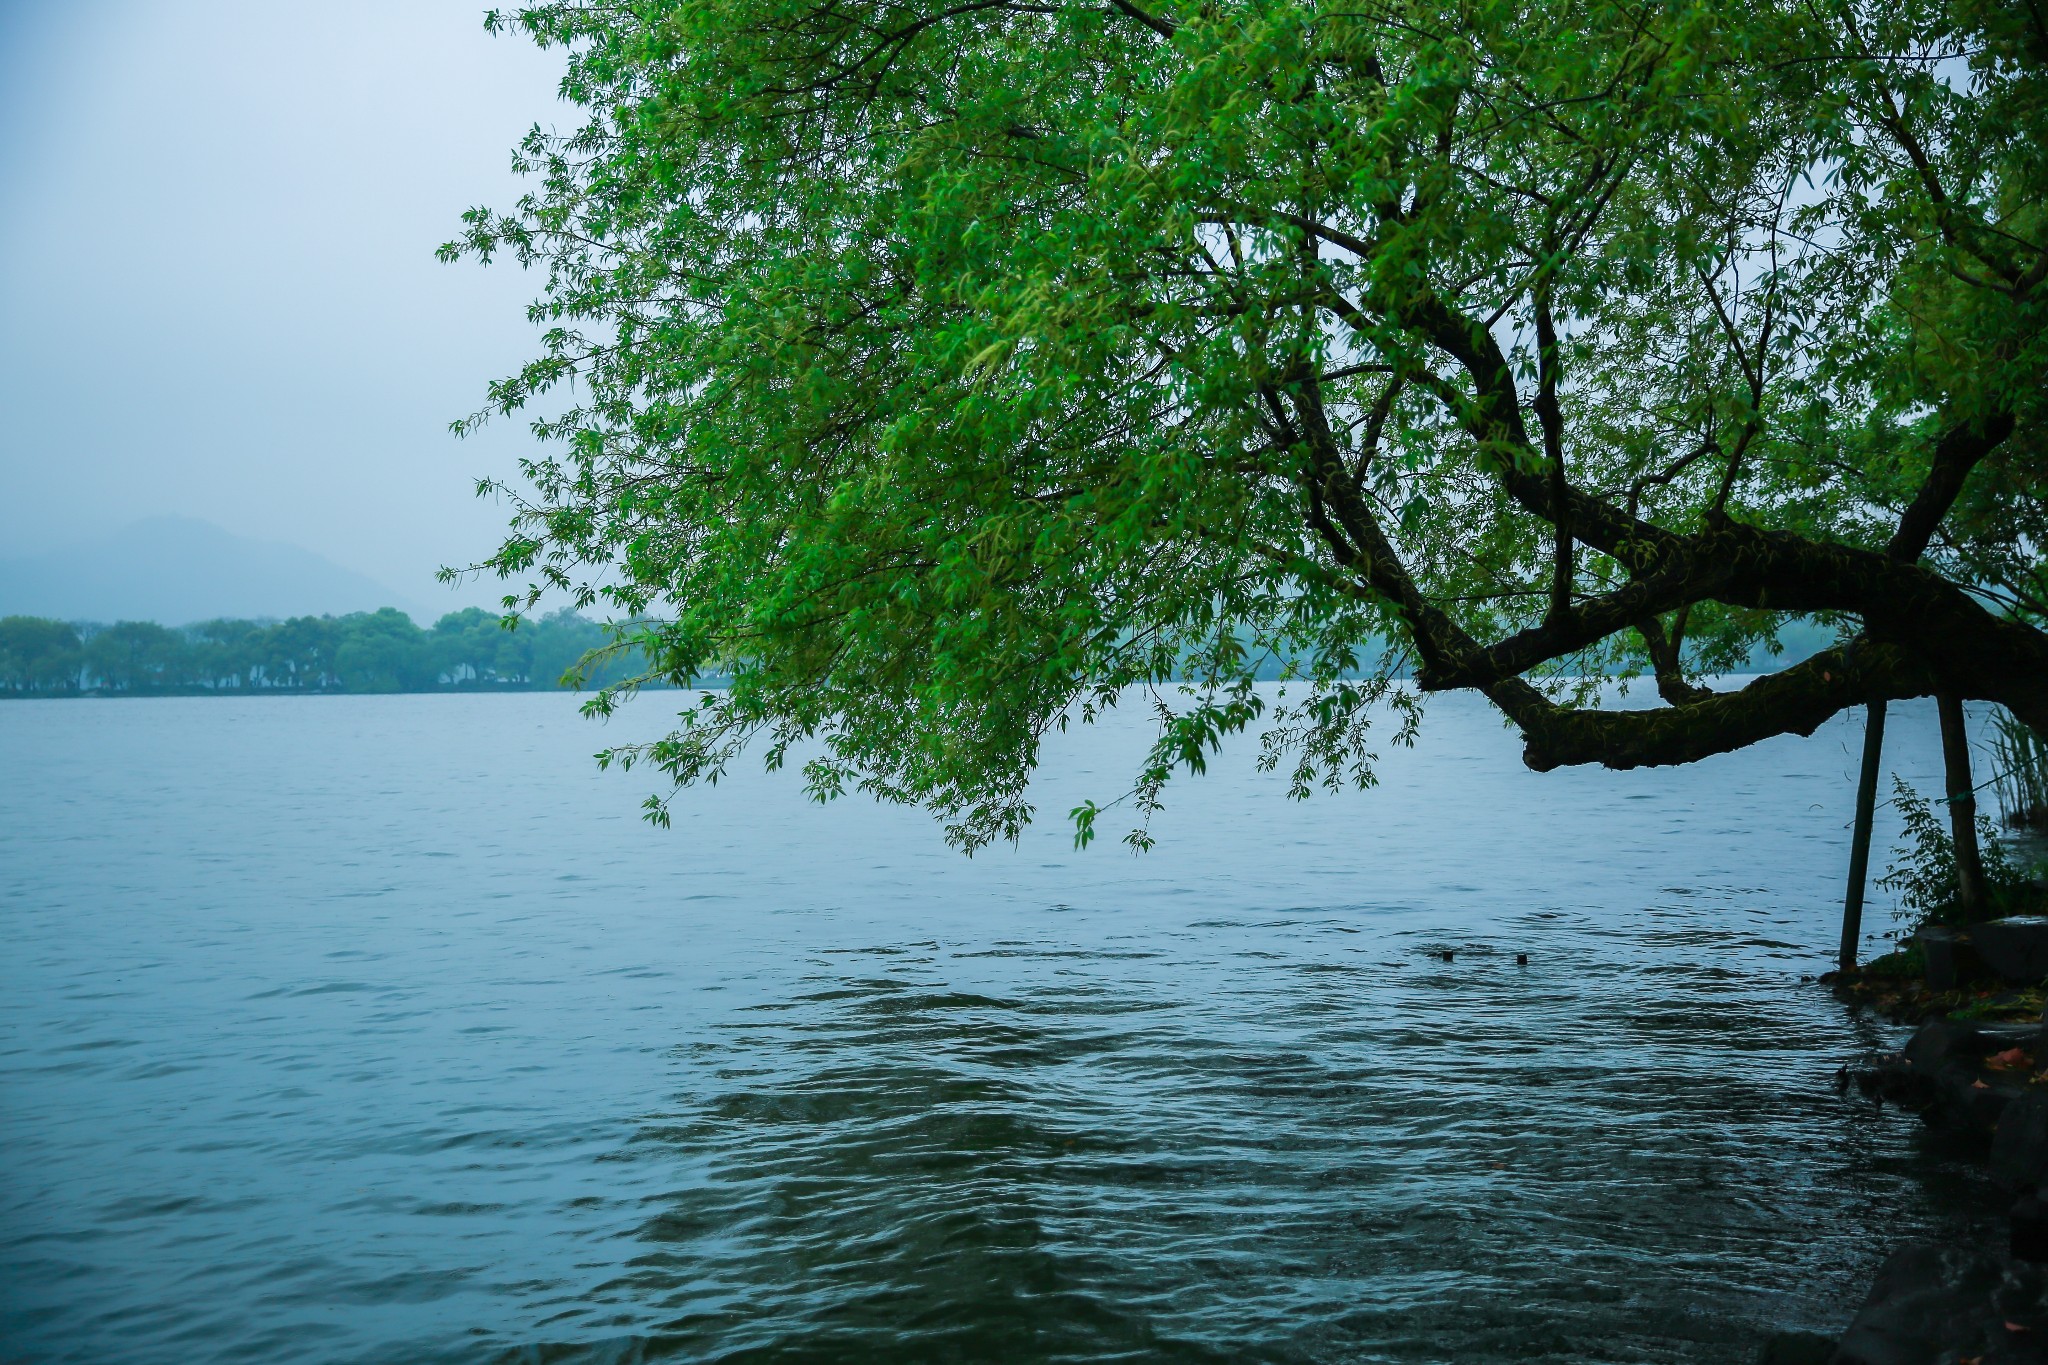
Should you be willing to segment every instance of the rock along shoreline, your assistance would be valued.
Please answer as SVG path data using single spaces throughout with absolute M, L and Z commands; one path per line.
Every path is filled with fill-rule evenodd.
M 1770 1338 L 1759 1357 L 1761 1365 L 2048 1365 L 2048 1028 L 2038 984 L 2048 963 L 2048 918 L 2031 916 L 1927 935 L 1914 959 L 1925 975 L 1911 978 L 1877 968 L 1820 978 L 1844 1002 L 1920 1025 L 1901 1051 L 1839 1078 L 1875 1100 L 1907 1109 L 1985 1163 L 1998 1200 L 2005 1202 L 2003 1244 L 1971 1245 L 1918 1242 L 1901 1245 L 1883 1262 L 1860 1309 L 1838 1339 L 1791 1332 Z

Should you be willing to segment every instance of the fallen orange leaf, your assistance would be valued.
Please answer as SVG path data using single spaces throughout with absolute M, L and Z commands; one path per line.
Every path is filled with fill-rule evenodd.
M 2032 1059 L 2022 1048 L 2016 1046 L 2005 1051 L 1996 1054 L 1987 1059 L 1987 1065 L 1998 1068 L 2014 1067 L 2030 1064 Z
M 1971 1088 L 1982 1089 L 1988 1089 L 1989 1087 L 1985 1081 L 1981 1079 L 1974 1081 Z

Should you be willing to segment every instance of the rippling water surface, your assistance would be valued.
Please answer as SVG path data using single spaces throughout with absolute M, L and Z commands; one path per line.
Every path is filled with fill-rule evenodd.
M 1888 1239 L 1937 1224 L 1946 1169 L 1909 1126 L 1835 1094 L 1835 1068 L 1892 1038 L 1800 981 L 1832 956 L 1858 727 L 1844 723 L 1680 772 L 1528 774 L 1492 715 L 1461 698 L 1437 703 L 1419 749 L 1389 752 L 1379 790 L 1298 804 L 1240 763 L 1172 793 L 1157 853 L 1072 852 L 1060 811 L 1119 791 L 1145 739 L 1135 716 L 1061 741 L 1041 780 L 1043 824 L 1019 846 L 962 860 L 924 817 L 855 801 L 810 807 L 789 778 L 750 774 L 677 802 L 672 833 L 637 822 L 640 775 L 596 774 L 588 755 L 605 737 L 560 696 L 14 702 L 0 711 L 0 1359 L 24 1361 L 1739 1361 L 1771 1327 L 1840 1325 Z M 1931 713 L 1896 716 L 1892 756 L 1909 777 L 1937 771 Z M 651 731 L 673 699 L 647 697 L 621 725 Z

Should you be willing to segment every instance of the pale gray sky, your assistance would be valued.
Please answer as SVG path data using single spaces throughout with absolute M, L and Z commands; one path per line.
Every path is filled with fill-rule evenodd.
M 554 96 L 560 61 L 519 38 L 484 34 L 481 0 L 0 0 L 0 558 L 55 549 L 158 513 L 202 517 L 238 534 L 299 544 L 422 599 L 441 594 L 429 580 L 438 564 L 475 558 L 493 546 L 504 514 L 471 494 L 475 475 L 508 472 L 531 439 L 514 423 L 460 442 L 446 425 L 478 404 L 484 387 L 537 349 L 521 310 L 537 283 L 513 266 L 439 265 L 432 255 L 470 204 L 508 205 L 517 192 L 508 153 L 528 125 L 569 120 Z

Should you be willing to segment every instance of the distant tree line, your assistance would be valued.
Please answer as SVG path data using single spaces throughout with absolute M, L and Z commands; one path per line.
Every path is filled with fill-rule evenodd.
M 86 694 L 341 693 L 532 690 L 565 686 L 564 675 L 609 638 L 604 627 L 564 608 L 505 629 L 498 614 L 475 607 L 447 614 L 426 630 L 397 608 L 370 612 L 276 620 L 217 619 L 176 628 L 128 620 L 108 625 L 24 616 L 0 617 L 0 698 Z M 577 681 L 581 687 L 601 687 L 644 669 L 643 658 L 637 652 L 605 658 Z M 1800 658 L 1826 645 L 1821 628 L 1797 621 L 1780 632 L 1783 644 Z M 1270 652 L 1249 665 L 1250 674 L 1264 681 L 1296 676 L 1298 663 Z M 1759 646 L 1756 660 L 1736 662 L 1731 672 L 1771 667 L 1769 654 Z M 1367 667 L 1374 666 L 1383 643 L 1365 652 Z M 723 675 L 698 680 L 722 687 Z
M 175 629 L 151 622 L 79 623 L 24 616 L 0 617 L 0 696 L 61 696 L 95 692 L 133 694 L 494 691 L 558 687 L 586 654 L 608 642 L 605 628 L 566 609 L 504 628 L 499 615 L 476 607 L 443 615 L 431 629 L 422 629 L 402 610 L 388 608 L 339 616 L 302 616 L 280 621 L 216 619 Z M 638 657 L 606 659 L 581 684 L 599 687 L 637 670 Z

